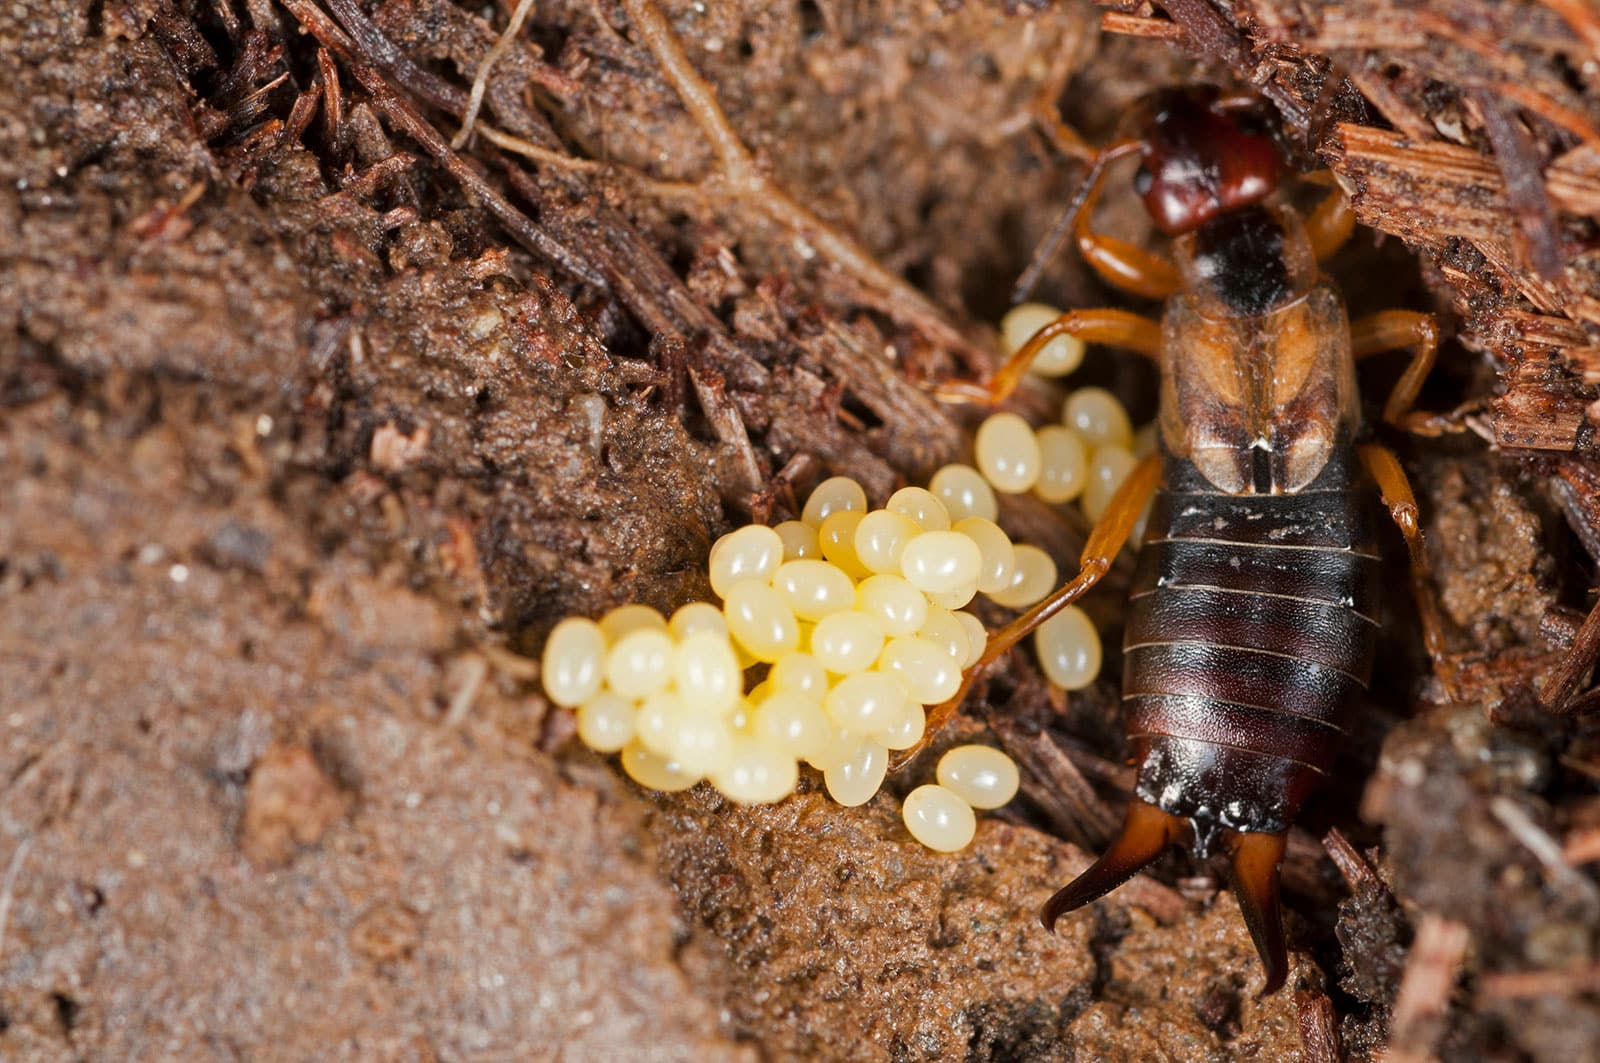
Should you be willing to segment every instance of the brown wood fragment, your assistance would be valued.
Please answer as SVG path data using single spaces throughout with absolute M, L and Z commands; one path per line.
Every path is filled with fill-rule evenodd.
M 1168 19 L 1148 17 L 1109 10 L 1101 15 L 1101 28 L 1104 32 L 1180 43 L 1184 37 L 1184 29 Z
M 1504 394 L 1491 401 L 1489 408 L 1496 444 L 1504 448 L 1570 452 L 1589 442 L 1593 435 L 1588 419 L 1588 401 L 1574 386 L 1574 382 L 1564 366 L 1553 360 L 1527 359 L 1512 367 L 1505 376 L 1508 385 Z
M 1365 889 L 1384 889 L 1383 883 L 1367 862 L 1337 828 L 1332 828 L 1323 836 L 1322 845 L 1351 890 L 1358 893 Z
M 1508 105 L 1485 90 L 1480 89 L 1471 94 L 1483 117 L 1486 132 L 1495 150 L 1497 163 L 1504 182 L 1507 199 L 1517 216 L 1525 257 L 1541 278 L 1553 282 L 1560 280 L 1562 264 L 1555 216 L 1542 173 L 1542 162 L 1532 138 Z
M 1096 850 L 1114 834 L 1118 823 L 1118 817 L 1100 798 L 1070 757 L 1044 732 L 1030 733 L 1003 717 L 997 716 L 989 721 L 1004 750 L 1022 767 L 1022 788 L 1025 795 L 1043 810 L 1054 828 L 1067 839 L 1087 849 Z
M 1539 693 L 1539 702 L 1548 711 L 1561 713 L 1565 711 L 1584 676 L 1589 673 L 1600 654 L 1600 602 L 1596 602 L 1574 636 L 1572 644 L 1559 665 L 1552 673 Z
M 1571 969 L 1489 973 L 1478 978 L 1478 996 L 1483 999 L 1524 999 L 1542 997 L 1565 997 L 1600 992 L 1600 964 Z
M 1433 1058 L 1433 1047 L 1442 1032 L 1442 1023 L 1470 941 L 1470 935 L 1467 926 L 1432 913 L 1424 913 L 1419 924 L 1415 940 L 1409 954 L 1391 1018 L 1388 1063 L 1418 1063 Z
M 1300 990 L 1295 993 L 1298 1031 L 1300 1036 L 1300 1063 L 1338 1063 L 1342 1057 L 1333 1004 L 1325 993 Z

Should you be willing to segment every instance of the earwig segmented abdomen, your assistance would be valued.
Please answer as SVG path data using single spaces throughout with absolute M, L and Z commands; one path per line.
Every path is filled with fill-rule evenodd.
M 1332 766 L 1350 712 L 1370 679 L 1380 605 L 1381 571 L 1370 508 L 1359 491 L 1354 452 L 1342 446 L 1315 482 L 1298 494 L 1232 495 L 1219 492 L 1182 459 L 1168 459 L 1166 483 L 1156 499 L 1140 556 L 1125 634 L 1123 692 L 1128 730 L 1140 768 L 1137 794 L 1165 812 L 1194 821 L 1196 846 L 1203 849 L 1217 830 L 1276 832 L 1286 828 L 1300 804 Z

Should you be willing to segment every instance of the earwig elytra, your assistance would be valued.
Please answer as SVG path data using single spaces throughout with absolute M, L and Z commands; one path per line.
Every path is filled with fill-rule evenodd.
M 1429 435 L 1452 428 L 1450 420 L 1411 409 L 1437 352 L 1437 331 L 1430 315 L 1390 310 L 1351 323 L 1338 290 L 1317 268 L 1353 231 L 1354 215 L 1337 189 L 1303 220 L 1290 207 L 1270 202 L 1288 171 L 1255 100 L 1223 96 L 1210 87 L 1159 91 L 1144 104 L 1142 132 L 1099 151 L 1079 195 L 1072 234 L 1082 257 L 1106 282 L 1141 297 L 1165 299 L 1161 322 L 1113 309 L 1072 310 L 1038 331 L 984 384 L 951 383 L 940 390 L 946 399 L 1000 402 L 1016 387 L 1036 353 L 1061 334 L 1131 350 L 1155 361 L 1160 369 L 1159 447 L 1131 473 L 1089 536 L 1078 574 L 1033 608 L 994 633 L 956 698 L 930 713 L 930 734 L 954 712 L 975 676 L 1106 574 L 1147 503 L 1154 499 L 1130 599 L 1124 642 L 1123 703 L 1138 780 L 1122 831 L 1098 861 L 1049 900 L 1041 913 L 1045 925 L 1117 888 L 1176 842 L 1187 840 L 1198 856 L 1218 847 L 1229 855 L 1233 887 L 1266 972 L 1264 994 L 1282 986 L 1288 969 L 1277 887 L 1287 831 L 1302 804 L 1331 769 L 1353 705 L 1371 678 L 1382 593 L 1376 526 L 1360 480 L 1369 475 L 1408 545 L 1425 638 L 1436 659 L 1442 649 L 1413 493 L 1394 454 L 1366 436 L 1354 373 L 1358 358 L 1409 347 L 1412 358 L 1381 411 L 1384 423 Z M 1174 262 L 1091 230 L 1089 219 L 1111 163 L 1132 154 L 1141 159 L 1134 185 L 1157 228 L 1173 239 Z

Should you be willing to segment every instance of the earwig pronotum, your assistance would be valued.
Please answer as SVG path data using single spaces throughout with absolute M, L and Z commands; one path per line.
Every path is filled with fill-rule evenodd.
M 1085 180 L 1071 230 L 1082 257 L 1106 281 L 1135 295 L 1166 300 L 1161 323 L 1117 309 L 1072 310 L 1041 329 L 984 384 L 947 384 L 946 398 L 999 403 L 1016 387 L 1036 353 L 1061 334 L 1132 350 L 1160 367 L 1159 447 L 1129 476 L 1088 538 L 1077 575 L 1028 612 L 996 631 L 956 697 L 930 714 L 930 734 L 953 713 L 976 675 L 1104 576 L 1148 502 L 1154 500 L 1134 579 L 1125 631 L 1123 699 L 1138 782 L 1121 833 L 1097 862 L 1051 898 L 1041 912 L 1046 927 L 1125 882 L 1175 842 L 1186 840 L 1201 857 L 1215 846 L 1229 854 L 1232 884 L 1266 972 L 1264 994 L 1281 987 L 1288 971 L 1277 886 L 1287 830 L 1300 807 L 1332 767 L 1353 704 L 1370 680 L 1382 590 L 1375 527 L 1360 479 L 1365 469 L 1408 544 L 1425 637 L 1436 658 L 1442 651 L 1413 493 L 1394 454 L 1364 436 L 1354 362 L 1380 352 L 1409 348 L 1412 358 L 1381 412 L 1387 424 L 1434 435 L 1452 422 L 1411 408 L 1437 354 L 1437 332 L 1431 315 L 1395 310 L 1350 322 L 1338 291 L 1317 266 L 1350 236 L 1355 219 L 1337 189 L 1303 220 L 1289 206 L 1269 204 L 1287 169 L 1256 102 L 1200 87 L 1160 91 L 1145 102 L 1141 134 L 1099 151 Z M 1092 230 L 1089 221 L 1111 163 L 1135 154 L 1141 161 L 1134 183 L 1156 227 L 1173 238 L 1174 262 Z

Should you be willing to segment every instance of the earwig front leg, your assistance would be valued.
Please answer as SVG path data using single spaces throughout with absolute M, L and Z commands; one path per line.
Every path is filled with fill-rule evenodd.
M 1413 407 L 1423 384 L 1436 359 L 1438 346 L 1438 327 L 1432 314 L 1390 309 L 1351 322 L 1352 354 L 1357 359 L 1384 352 L 1409 348 L 1412 352 L 1411 359 L 1384 406 L 1382 418 L 1387 423 L 1418 435 L 1435 436 L 1462 429 L 1462 411 L 1447 415 L 1414 411 Z
M 1075 220 L 1074 238 L 1082 258 L 1109 284 L 1131 294 L 1152 300 L 1164 300 L 1179 289 L 1181 280 L 1175 267 L 1166 259 L 1122 240 L 1093 232 L 1091 228 L 1091 217 L 1101 191 L 1098 182 L 1091 190 Z
M 936 395 L 941 401 L 998 404 L 1011 395 L 1023 378 L 1036 355 L 1053 340 L 1062 336 L 1073 336 L 1087 343 L 1098 343 L 1125 348 L 1154 359 L 1160 357 L 1161 327 L 1154 321 L 1125 311 L 1113 309 L 1087 309 L 1068 312 L 1041 328 L 996 371 L 987 382 L 982 384 L 966 381 L 946 381 L 937 388 Z
M 1381 500 L 1405 539 L 1409 551 L 1412 588 L 1423 630 L 1425 646 L 1446 687 L 1453 692 L 1456 688 L 1455 669 L 1445 645 L 1443 620 L 1432 589 L 1431 567 L 1427 559 L 1417 503 L 1406 475 L 1393 451 L 1379 444 L 1362 444 L 1357 449 L 1360 461 L 1379 488 Z
M 1094 586 L 1109 570 L 1159 484 L 1162 472 L 1161 455 L 1157 452 L 1142 459 L 1113 496 L 1106 510 L 1092 530 L 1080 558 L 1080 569 L 1075 576 L 1034 607 L 993 633 L 978 661 L 965 672 L 960 689 L 953 698 L 929 710 L 923 740 L 891 761 L 891 771 L 909 762 L 954 718 L 975 679 L 1011 648 Z
M 1341 189 L 1335 186 L 1330 194 L 1315 207 L 1305 220 L 1305 228 L 1315 256 L 1318 262 L 1324 261 L 1338 251 L 1350 238 L 1354 230 L 1356 219 L 1349 200 Z

